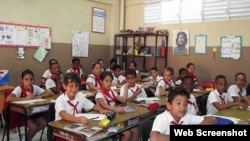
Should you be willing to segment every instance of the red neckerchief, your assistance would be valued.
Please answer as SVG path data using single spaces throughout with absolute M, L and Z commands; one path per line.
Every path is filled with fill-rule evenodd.
M 225 98 L 224 97 L 220 95 L 219 97 L 221 100 L 222 104 L 225 104 Z
M 190 100 L 188 100 L 188 104 L 193 105 L 197 111 L 197 107 L 195 103 Z
M 100 77 L 101 76 L 96 75 L 93 73 L 91 73 L 95 76 L 93 77 L 90 75 L 88 76 L 94 78 L 97 83 L 101 86 Z
M 73 115 L 74 117 L 76 112 L 78 114 L 77 106 L 79 102 L 78 100 L 77 103 L 75 105 L 69 100 L 66 102 L 72 107 L 73 107 L 74 110 Z M 66 96 L 65 92 L 64 95 Z
M 167 81 L 164 79 L 162 79 L 168 87 L 167 89 L 171 89 L 171 81 Z
M 102 87 L 100 87 L 100 91 L 104 94 L 104 96 L 110 106 L 110 102 L 113 101 L 115 104 L 116 102 L 116 98 L 112 90 L 110 90 L 112 95 L 112 97 L 106 88 Z M 110 100 L 111 98 L 111 101 L 107 99 L 107 96 Z
M 53 79 L 55 78 L 50 77 L 55 83 L 56 84 L 57 84 L 57 80 L 58 81 L 61 83 L 61 87 L 60 88 L 61 92 L 64 92 L 65 90 L 63 87 L 62 81 L 64 80 L 61 79 L 62 77 L 59 78 L 59 80 L 57 79 Z M 59 75 L 61 75 L 60 73 Z M 53 74 L 52 73 L 52 75 L 53 75 Z
M 135 91 L 133 91 L 130 87 L 130 91 L 134 94 L 133 95 L 137 92 L 137 90 L 140 88 L 137 86 Z
M 116 78 L 114 75 L 114 77 L 118 84 L 121 82 L 119 80 L 117 76 Z
M 242 99 L 243 95 L 242 97 L 242 92 L 241 89 L 238 93 L 238 94 Z
M 170 122 L 172 126 L 173 125 L 182 125 L 183 123 L 183 121 L 182 121 L 179 123 L 178 123 L 174 120 Z
M 71 67 L 70 71 L 71 69 L 71 73 L 72 72 L 77 74 L 80 75 L 80 69 L 75 67 Z
M 196 76 L 191 72 L 187 72 L 189 73 L 187 75 L 192 77 L 196 83 L 197 81 L 198 83 L 198 80 Z
M 26 97 L 28 95 L 27 92 L 27 91 L 33 93 L 33 86 L 30 87 L 30 89 L 25 89 L 23 85 L 23 84 L 20 85 L 21 89 L 21 97 Z

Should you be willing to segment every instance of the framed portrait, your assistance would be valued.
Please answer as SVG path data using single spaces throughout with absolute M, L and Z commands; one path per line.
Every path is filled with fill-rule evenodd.
M 106 15 L 106 10 L 94 7 L 92 9 L 92 32 L 103 33 L 105 33 L 105 29 Z
M 173 30 L 173 54 L 176 55 L 189 55 L 189 30 L 185 29 L 186 30 Z

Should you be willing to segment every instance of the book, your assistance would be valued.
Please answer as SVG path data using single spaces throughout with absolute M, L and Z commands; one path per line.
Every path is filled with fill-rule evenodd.
M 78 123 L 75 123 L 71 124 L 65 127 L 64 129 L 70 131 L 82 134 L 89 138 L 90 137 L 96 133 L 102 130 L 103 129 L 99 127 L 95 127 L 88 125 L 86 125 Z
M 45 48 L 41 47 L 39 47 L 35 53 L 34 56 L 34 58 L 40 62 L 42 62 L 45 58 L 48 52 Z
M 92 137 L 88 137 L 87 136 L 86 141 L 96 141 L 101 139 L 107 136 L 108 134 L 104 132 L 100 131 L 102 132 L 98 132 L 91 136 Z

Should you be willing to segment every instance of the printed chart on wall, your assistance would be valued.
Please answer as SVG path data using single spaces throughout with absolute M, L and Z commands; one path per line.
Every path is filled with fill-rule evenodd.
M 242 52 L 242 37 L 240 36 L 224 36 L 222 37 L 221 38 L 221 58 L 234 59 L 236 60 L 241 59 L 242 55 L 241 56 Z
M 72 57 L 88 57 L 89 39 L 89 34 L 88 32 L 76 31 L 72 31 Z

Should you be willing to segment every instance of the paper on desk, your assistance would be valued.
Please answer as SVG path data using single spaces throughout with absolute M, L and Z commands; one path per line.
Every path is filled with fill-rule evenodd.
M 33 100 L 30 100 L 18 101 L 12 103 L 21 104 L 35 104 L 33 103 L 38 102 L 45 101 L 45 99 L 31 99 Z
M 143 97 L 138 97 L 137 96 L 136 101 L 144 101 L 142 100 L 149 101 L 159 101 L 161 100 L 157 97 L 145 97 L 147 98 Z
M 127 106 L 125 107 L 124 108 L 124 109 L 126 113 L 135 112 L 136 110 L 128 106 Z
M 85 113 L 82 113 L 74 115 L 77 117 L 83 116 L 91 120 L 103 120 L 101 119 L 105 118 L 105 114 L 91 114 Z
M 204 117 L 210 116 L 223 118 L 231 120 L 234 124 L 236 124 L 241 120 L 233 117 L 222 116 L 216 115 L 204 115 Z

